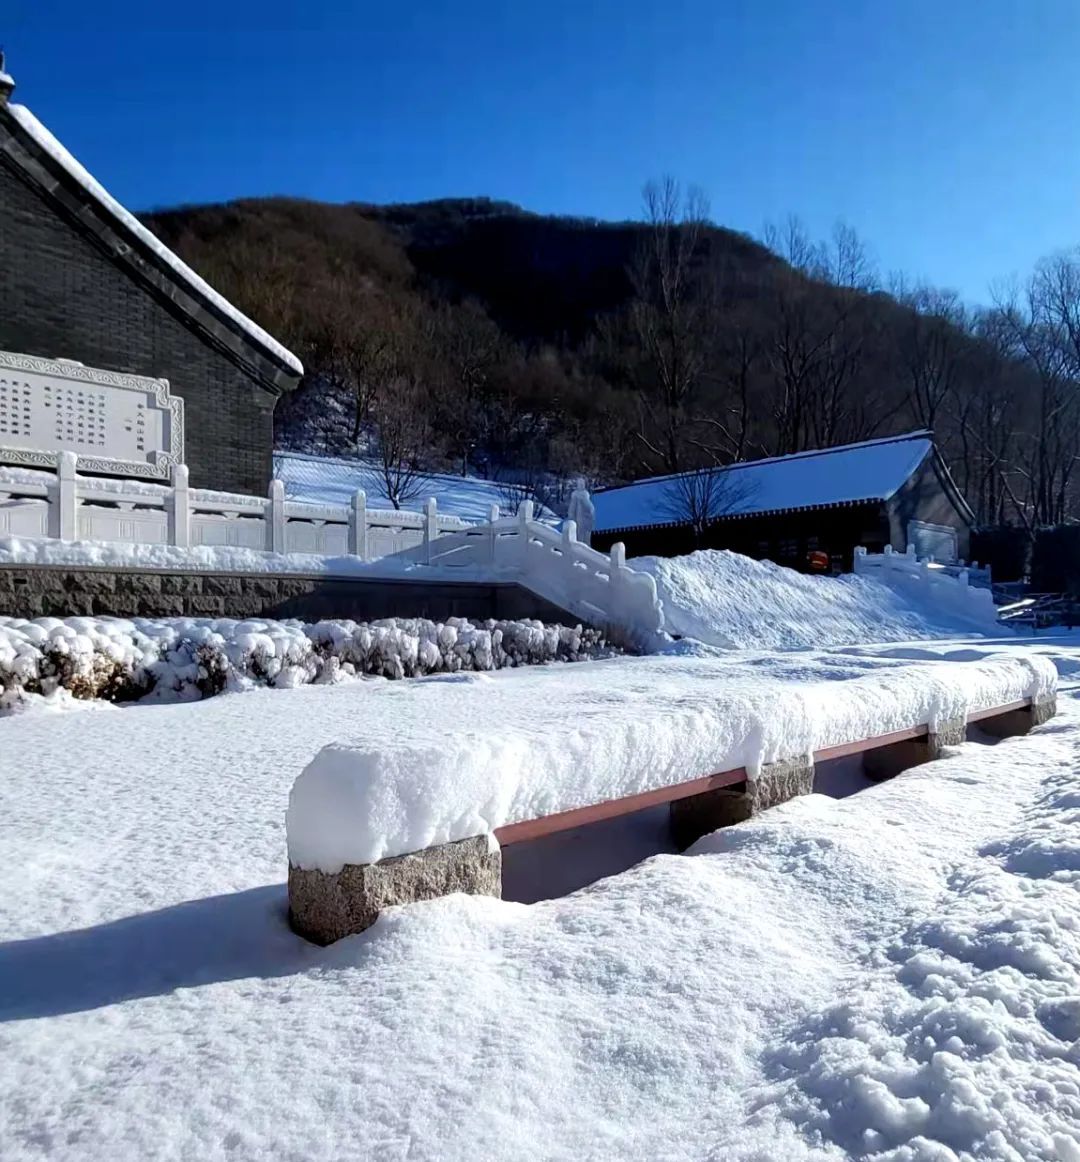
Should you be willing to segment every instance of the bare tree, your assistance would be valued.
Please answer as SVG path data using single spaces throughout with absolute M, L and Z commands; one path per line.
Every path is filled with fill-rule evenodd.
M 401 374 L 380 393 L 372 408 L 378 431 L 378 462 L 386 494 L 395 509 L 400 509 L 420 497 L 426 478 L 435 438 L 425 408 L 425 394 L 417 379 L 407 374 Z
M 766 226 L 763 241 L 792 268 L 778 271 L 773 280 L 765 350 L 774 383 L 773 412 L 776 451 L 781 454 L 866 438 L 879 432 L 895 414 L 896 406 L 888 402 L 878 384 L 863 377 L 866 349 L 879 339 L 879 319 L 866 292 L 877 286 L 877 274 L 869 252 L 852 228 L 838 222 L 829 242 L 813 243 L 799 219 L 790 217 L 784 227 Z
M 666 471 L 679 471 L 682 454 L 682 438 L 695 389 L 701 384 L 704 367 L 706 282 L 698 254 L 708 221 L 709 205 L 702 191 L 691 188 L 684 193 L 673 178 L 646 183 L 643 194 L 647 233 L 631 272 L 635 295 L 630 315 L 643 360 L 642 372 L 648 381 L 639 386 L 644 422 L 636 435 Z
M 434 380 L 439 424 L 445 439 L 447 453 L 463 476 L 467 475 L 470 456 L 475 448 L 492 442 L 496 406 L 492 396 L 493 373 L 509 355 L 511 346 L 480 305 L 473 302 L 466 302 L 452 309 L 444 307 L 437 315 L 434 337 Z
M 691 527 L 696 545 L 700 545 L 709 526 L 721 517 L 744 510 L 752 501 L 756 491 L 745 471 L 717 466 L 705 466 L 677 474 L 665 481 L 661 510 L 671 520 Z
M 938 290 L 922 284 L 909 288 L 901 282 L 894 280 L 893 291 L 897 301 L 907 308 L 894 331 L 898 356 L 906 377 L 905 391 L 908 408 L 918 424 L 931 430 L 935 428 L 945 405 L 954 400 L 970 358 L 969 317 L 956 292 Z
M 849 289 L 870 292 L 876 289 L 879 281 L 876 264 L 869 248 L 853 227 L 842 221 L 836 221 L 828 240 L 814 242 L 804 222 L 797 215 L 789 215 L 784 224 L 766 223 L 761 239 L 767 247 L 796 270 L 811 280 Z
M 1019 512 L 1007 497 L 1021 401 L 1031 392 L 1030 371 L 1006 355 L 1010 343 L 996 311 L 984 311 L 971 314 L 969 323 L 973 345 L 952 391 L 945 399 L 941 417 L 935 416 L 937 430 L 944 431 L 947 446 L 953 450 L 951 458 L 957 482 L 982 525 L 1000 525 Z
M 1077 299 L 1078 277 L 1075 257 L 1065 255 L 1042 263 L 1025 286 L 999 294 L 995 314 L 995 330 L 1007 357 L 1031 369 L 1031 397 L 1018 419 L 1012 461 L 1002 472 L 1002 485 L 1016 509 L 1017 516 L 1031 529 L 1061 523 L 1070 512 L 1080 434 L 1080 398 L 1076 387 L 1080 374 L 1080 353 L 1072 339 L 1072 312 L 1080 309 Z

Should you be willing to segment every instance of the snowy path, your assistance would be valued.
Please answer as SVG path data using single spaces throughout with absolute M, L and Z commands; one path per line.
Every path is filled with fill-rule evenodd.
M 690 856 L 662 856 L 567 898 L 528 906 L 458 896 L 387 913 L 369 933 L 320 951 L 291 936 L 284 923 L 284 798 L 294 774 L 339 727 L 346 706 L 378 723 L 453 693 L 455 683 L 385 684 L 372 705 L 355 699 L 360 687 L 255 692 L 194 704 L 0 720 L 0 932 L 0 1141 L 6 1158 L 641 1158 L 950 1160 L 955 1158 L 1080 1160 L 1080 912 L 1077 908 L 1080 704 L 1066 696 L 1060 717 L 1031 736 L 988 747 L 970 743 L 948 758 L 838 803 L 815 795 L 703 841 Z M 874 662 L 870 646 L 862 654 L 781 655 L 772 668 L 800 682 L 815 670 L 854 681 Z M 1062 672 L 1075 666 L 1080 650 L 1048 646 Z M 918 646 L 928 654 L 983 645 Z

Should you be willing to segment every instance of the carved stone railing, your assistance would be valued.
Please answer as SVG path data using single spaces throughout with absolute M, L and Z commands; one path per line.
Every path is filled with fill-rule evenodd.
M 173 546 L 184 549 L 196 546 L 224 546 L 282 553 L 307 553 L 330 557 L 353 555 L 367 561 L 423 547 L 441 535 L 467 527 L 458 517 L 439 514 L 434 499 L 427 502 L 422 512 L 368 509 L 364 492 L 358 490 L 349 505 L 337 506 L 286 500 L 282 483 L 272 480 L 267 498 L 189 488 L 187 466 L 175 466 L 170 485 L 78 475 L 78 458 L 71 452 L 60 452 L 55 472 L 14 468 L 0 469 L 0 535 L 61 540 Z

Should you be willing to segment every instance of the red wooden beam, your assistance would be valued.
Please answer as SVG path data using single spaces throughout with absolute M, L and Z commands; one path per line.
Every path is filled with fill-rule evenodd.
M 968 722 L 972 723 L 1030 707 L 1032 703 L 1032 699 L 1023 699 L 1012 703 L 973 712 L 968 715 Z
M 929 732 L 928 725 L 917 725 L 881 735 L 823 748 L 814 752 L 814 762 L 820 762 L 850 756 L 896 743 L 926 736 Z
M 494 835 L 501 845 L 527 841 L 635 812 L 720 788 L 733 787 L 745 782 L 748 776 L 744 767 L 731 770 L 533 819 L 505 825 L 496 829 Z M 880 735 L 819 749 L 812 755 L 815 763 L 848 757 L 892 744 L 926 736 L 929 732 L 928 725 L 922 724 Z M 970 713 L 968 723 L 990 718 L 1031 706 L 1031 699 L 1019 701 Z
M 684 782 L 530 820 L 505 825 L 495 830 L 495 838 L 503 845 L 524 841 L 630 813 L 720 788 L 736 786 L 746 781 L 747 773 L 743 767 L 729 771 L 710 775 Z

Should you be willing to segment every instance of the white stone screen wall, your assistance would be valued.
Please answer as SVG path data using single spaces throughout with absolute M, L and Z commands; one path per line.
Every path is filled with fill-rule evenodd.
M 958 559 L 958 541 L 957 532 L 953 527 L 913 520 L 908 523 L 908 544 L 913 545 L 916 556 L 946 564 L 954 564 Z
M 52 466 L 58 452 L 69 451 L 78 454 L 82 470 L 167 479 L 172 467 L 183 462 L 183 407 L 181 399 L 171 396 L 168 381 L 86 367 L 82 364 L 0 351 L 0 463 L 30 466 Z

